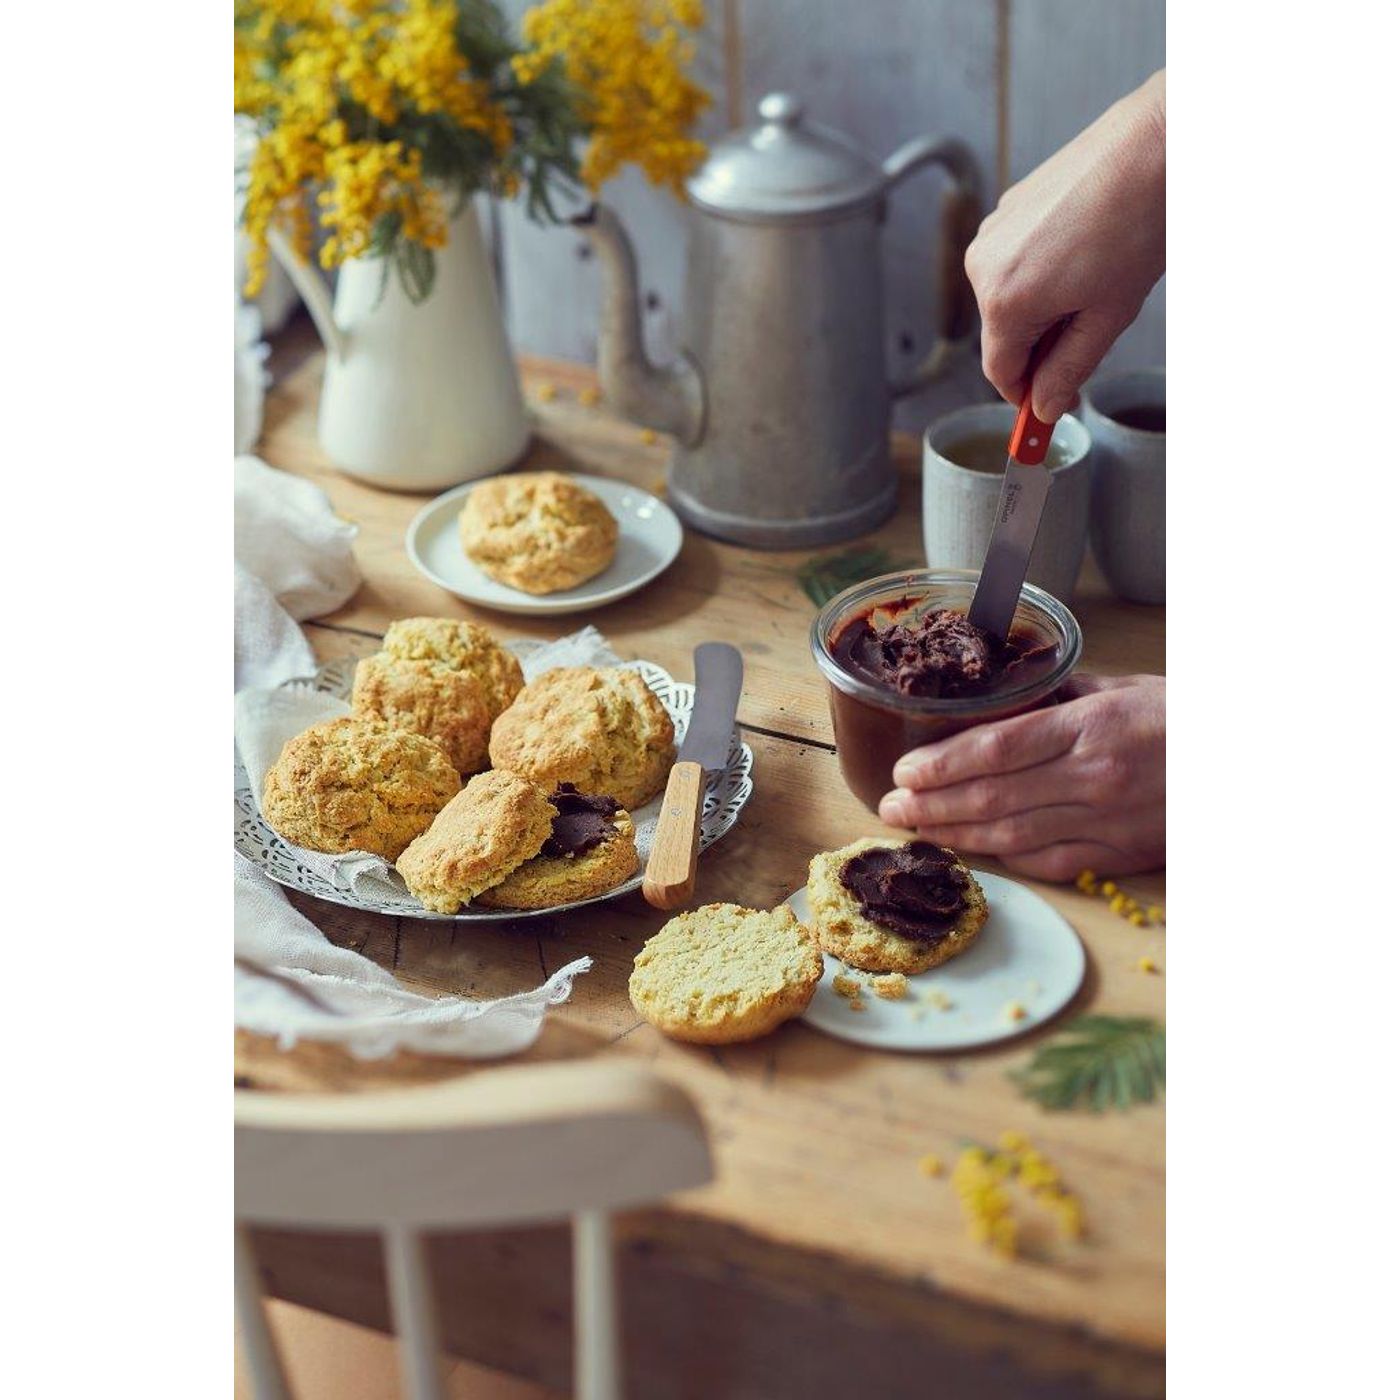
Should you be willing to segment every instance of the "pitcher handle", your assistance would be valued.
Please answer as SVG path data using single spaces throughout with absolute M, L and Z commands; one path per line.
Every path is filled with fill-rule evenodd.
M 907 177 L 930 165 L 940 165 L 951 177 L 951 187 L 944 193 L 941 210 L 940 269 L 942 324 L 929 352 L 908 377 L 889 386 L 893 397 L 901 398 L 938 380 L 958 353 L 971 344 L 975 331 L 975 300 L 963 266 L 966 249 L 974 237 L 982 218 L 981 179 L 972 150 L 954 137 L 926 136 L 910 140 L 891 154 L 883 163 L 887 191 L 892 190 Z
M 269 250 L 283 268 L 305 303 L 315 326 L 328 352 L 338 360 L 345 359 L 346 338 L 335 321 L 331 293 L 326 279 L 307 261 L 298 254 L 282 232 L 275 228 L 268 228 L 267 239 Z

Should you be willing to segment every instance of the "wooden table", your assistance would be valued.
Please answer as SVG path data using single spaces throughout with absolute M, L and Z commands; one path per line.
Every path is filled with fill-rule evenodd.
M 976 1053 L 931 1057 L 876 1052 L 844 1044 L 796 1023 L 755 1044 L 707 1050 L 669 1042 L 638 1018 L 625 993 L 634 954 L 665 918 L 634 895 L 573 913 L 476 930 L 360 913 L 298 896 L 295 903 L 335 941 L 359 949 L 420 990 L 486 997 L 521 990 L 585 951 L 596 961 L 527 1057 L 638 1056 L 695 1097 L 710 1130 L 718 1170 L 714 1184 L 620 1223 L 622 1281 L 634 1393 L 648 1398 L 957 1395 L 1161 1394 L 1164 1320 L 1164 1114 L 1160 1104 L 1122 1114 L 1046 1113 L 1019 1096 L 1006 1072 L 1025 1063 L 1038 1037 Z M 306 629 L 322 659 L 372 652 L 391 620 L 421 614 L 475 618 L 504 635 L 550 636 L 592 620 L 624 656 L 649 658 L 688 679 L 694 644 L 717 637 L 741 646 L 747 673 L 739 720 L 755 755 L 755 792 L 736 829 L 701 860 L 696 900 L 771 906 L 804 882 L 809 855 L 883 830 L 840 780 L 823 689 L 807 649 L 812 608 L 793 571 L 810 553 L 757 553 L 688 532 L 678 562 L 652 586 L 585 619 L 523 619 L 474 610 L 415 573 L 404 552 L 404 529 L 424 498 L 382 492 L 335 473 L 315 443 L 315 410 L 323 361 L 306 323 L 294 323 L 276 348 L 262 453 L 271 464 L 314 479 L 361 529 L 356 548 L 366 581 L 349 605 Z M 434 1257 L 448 1346 L 463 1356 L 564 1388 L 569 1358 L 567 1243 L 562 1229 L 532 1229 L 439 1239 Z M 1087 1240 L 1060 1242 L 1032 1205 L 1019 1203 L 1027 1254 L 1010 1262 L 968 1239 L 952 1187 L 917 1170 L 926 1152 L 952 1162 L 965 1139 L 989 1144 L 1006 1128 L 1025 1131 L 1086 1203 Z M 529 465 L 575 467 L 661 490 L 667 447 L 578 397 L 595 382 L 584 367 L 529 360 L 521 366 L 538 429 Z M 373 1240 L 261 1231 L 256 1241 L 271 1292 L 362 1323 L 388 1325 L 382 1274 Z M 1164 979 L 1138 969 L 1143 953 L 1165 967 L 1165 933 L 1132 927 L 1098 900 L 1069 888 L 1036 886 L 1082 935 L 1091 969 L 1073 1009 L 1163 1017 Z M 324 1045 L 280 1052 L 272 1042 L 238 1036 L 238 1084 L 265 1089 L 350 1091 L 482 1071 L 478 1066 L 405 1054 L 368 1065 Z M 1084 668 L 1110 674 L 1164 670 L 1164 611 L 1117 603 L 1090 568 L 1074 605 L 1085 634 Z M 869 538 L 912 562 L 921 556 L 916 443 L 896 439 L 902 493 L 896 518 Z M 1141 901 L 1163 899 L 1162 877 L 1125 881 Z

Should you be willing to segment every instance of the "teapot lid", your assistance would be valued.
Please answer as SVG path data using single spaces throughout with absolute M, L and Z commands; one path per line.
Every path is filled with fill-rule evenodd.
M 707 160 L 687 182 L 688 195 L 699 207 L 729 218 L 765 222 L 812 219 L 873 201 L 883 190 L 887 181 L 883 169 L 837 132 L 805 118 L 802 101 L 790 94 L 774 91 L 758 102 L 759 124 L 728 135 L 714 145 Z

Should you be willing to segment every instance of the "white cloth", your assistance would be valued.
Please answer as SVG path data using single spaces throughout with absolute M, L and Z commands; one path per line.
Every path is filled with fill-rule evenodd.
M 235 1024 L 252 1032 L 276 1037 L 285 1048 L 302 1038 L 335 1041 L 363 1059 L 387 1056 L 400 1049 L 480 1059 L 516 1053 L 534 1043 L 548 1008 L 569 998 L 574 978 L 593 965 L 588 957 L 573 960 L 535 989 L 494 1001 L 425 997 L 409 990 L 373 961 L 330 942 L 252 862 L 235 853 Z M 235 740 L 255 795 L 286 740 L 314 722 L 348 712 L 348 705 L 305 684 L 279 685 L 315 671 L 312 652 L 295 620 L 331 611 L 353 594 L 361 579 L 351 550 L 356 529 L 336 517 L 325 494 L 309 482 L 275 471 L 252 456 L 235 459 L 236 537 L 235 592 Z M 385 861 L 366 852 L 333 857 L 302 849 L 298 857 L 350 890 L 390 889 L 403 896 L 402 881 Z M 617 658 L 594 628 L 588 628 L 543 649 L 523 664 L 528 677 L 555 665 L 616 664 Z
M 295 621 L 333 612 L 356 592 L 362 579 L 352 550 L 357 528 L 337 516 L 324 492 L 313 483 L 271 468 L 255 456 L 240 456 L 234 462 L 235 520 L 235 691 L 251 686 L 268 686 L 315 671 L 313 654 Z
M 324 491 L 309 480 L 274 469 L 254 455 L 235 457 L 234 474 L 235 510 L 235 550 L 237 561 L 264 581 L 289 614 L 298 620 L 325 615 L 349 599 L 359 587 L 361 576 L 352 551 L 358 528 L 337 515 Z
M 280 889 L 265 878 L 253 863 L 235 852 L 235 1021 L 253 1033 L 276 1037 L 284 1049 L 302 1038 L 342 1043 L 360 1058 L 380 1058 L 404 1047 L 421 1053 L 483 1058 L 514 1054 L 534 1042 L 549 1006 L 568 1000 L 574 978 L 592 967 L 589 957 L 578 958 L 557 971 L 536 989 L 493 1001 L 475 1001 L 453 996 L 430 998 L 404 988 L 389 972 L 357 953 L 330 943 L 317 928 L 293 909 Z

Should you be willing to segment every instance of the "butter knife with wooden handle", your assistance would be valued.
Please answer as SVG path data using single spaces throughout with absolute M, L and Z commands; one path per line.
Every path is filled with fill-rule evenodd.
M 645 899 L 657 909 L 672 910 L 688 902 L 694 891 L 701 815 L 708 774 L 723 770 L 728 758 L 743 677 L 743 661 L 740 652 L 730 644 L 711 642 L 699 645 L 694 651 L 695 699 L 686 734 L 668 780 L 642 886 Z

